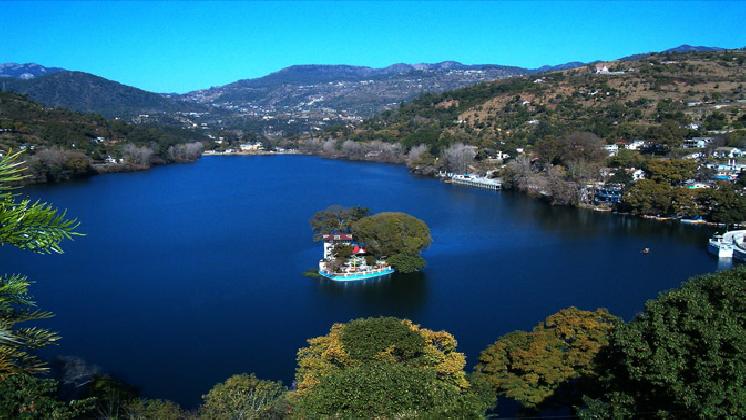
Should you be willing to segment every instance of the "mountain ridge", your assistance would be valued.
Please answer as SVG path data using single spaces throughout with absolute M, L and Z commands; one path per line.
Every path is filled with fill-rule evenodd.
M 382 67 L 376 67 L 340 64 L 303 64 L 288 66 L 277 71 L 257 78 L 240 79 L 224 85 L 182 93 L 165 94 L 147 91 L 88 73 L 66 70 L 60 67 L 48 67 L 32 63 L 19 64 L 13 63 L 0 64 L 0 88 L 24 94 L 48 106 L 61 106 L 80 112 L 98 113 L 108 117 L 135 117 L 140 114 L 171 114 L 179 112 L 206 112 L 212 111 L 235 116 L 234 121 L 244 119 L 266 120 L 279 117 L 285 120 L 328 121 L 356 121 L 415 98 L 424 93 L 438 93 L 496 79 L 566 70 L 590 64 L 577 61 L 534 68 L 494 64 L 465 64 L 452 60 L 433 63 L 396 63 Z M 720 47 L 695 46 L 684 44 L 664 51 L 673 52 L 698 51 L 721 51 Z M 656 52 L 633 55 L 619 60 L 626 60 L 648 56 Z

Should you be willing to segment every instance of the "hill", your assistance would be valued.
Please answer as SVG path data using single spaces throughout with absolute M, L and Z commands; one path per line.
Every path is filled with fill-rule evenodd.
M 64 71 L 65 69 L 57 67 L 46 67 L 38 64 L 30 63 L 21 64 L 15 63 L 0 63 L 0 78 L 6 77 L 11 78 L 28 79 L 32 78 Z
M 83 114 L 60 108 L 46 107 L 30 100 L 25 96 L 13 93 L 0 93 L 0 152 L 4 153 L 9 150 L 24 151 L 34 182 L 42 182 L 64 180 L 76 175 L 93 173 L 95 169 L 109 171 L 143 169 L 153 163 L 183 160 L 181 155 L 174 153 L 181 151 L 185 143 L 209 140 L 199 132 L 161 127 L 137 126 L 118 120 L 109 120 L 96 114 Z M 148 153 L 148 159 L 136 162 L 133 156 L 138 153 Z M 122 165 L 106 165 L 106 161 Z
M 87 73 L 68 71 L 59 71 L 51 74 L 25 79 L 11 79 L 3 81 L 4 90 L 25 94 L 31 98 L 48 106 L 56 106 L 68 108 L 80 112 L 100 114 L 107 117 L 124 117 L 142 114 L 159 113 L 187 112 L 195 110 L 200 110 L 204 107 L 173 100 L 163 95 L 120 84 L 120 83 Z
M 427 94 L 394 110 L 386 111 L 362 124 L 352 135 L 358 139 L 401 142 L 408 147 L 423 143 L 435 148 L 458 141 L 489 148 L 514 148 L 532 144 L 543 137 L 561 135 L 574 131 L 589 131 L 611 142 L 642 137 L 665 143 L 681 143 L 689 123 L 695 123 L 702 132 L 730 127 L 739 128 L 743 126 L 746 73 L 746 52 L 742 50 L 678 53 L 658 53 L 638 60 L 601 63 L 599 74 L 593 64 L 570 70 L 490 82 L 438 94 Z
M 395 64 L 381 68 L 345 65 L 294 65 L 260 78 L 240 80 L 227 85 L 188 93 L 182 96 L 183 100 L 211 105 L 229 109 L 244 109 L 246 113 L 261 117 L 267 115 L 275 117 L 281 114 L 288 118 L 301 118 L 303 113 L 321 117 L 324 112 L 335 118 L 371 116 L 383 109 L 414 98 L 424 92 L 441 91 L 469 85 L 488 80 L 525 74 L 529 71 L 521 67 L 493 65 L 467 65 L 451 61 L 431 64 Z

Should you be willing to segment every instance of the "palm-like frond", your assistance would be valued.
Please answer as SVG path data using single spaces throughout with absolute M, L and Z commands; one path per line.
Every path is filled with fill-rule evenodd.
M 56 333 L 45 329 L 33 327 L 24 327 L 18 328 L 17 325 L 25 322 L 52 317 L 51 313 L 34 309 L 35 303 L 28 294 L 29 282 L 25 276 L 15 274 L 0 276 L 0 377 L 6 374 L 20 372 L 33 373 L 43 371 L 45 367 L 45 363 L 33 354 L 32 351 L 60 340 Z
M 68 219 L 65 211 L 61 212 L 50 204 L 39 201 L 32 201 L 27 198 L 19 198 L 18 194 L 13 193 L 14 184 L 24 178 L 22 162 L 19 153 L 9 153 L 0 159 L 0 246 L 5 244 L 39 253 L 63 253 L 60 243 L 81 234 L 76 231 L 80 223 L 75 219 Z
M 25 178 L 23 164 L 18 153 L 9 152 L 6 156 L 0 158 L 0 245 L 8 245 L 38 253 L 62 253 L 61 242 L 76 235 L 79 224 L 75 219 L 68 219 L 65 212 L 60 212 L 50 204 L 21 197 L 13 191 L 18 183 Z M 60 340 L 58 334 L 45 329 L 33 327 L 17 327 L 18 324 L 51 317 L 51 313 L 34 309 L 35 303 L 28 293 L 29 282 L 25 276 L 15 275 L 0 276 L 0 378 L 8 374 L 21 372 L 34 373 L 45 370 L 45 363 L 34 354 L 36 349 Z

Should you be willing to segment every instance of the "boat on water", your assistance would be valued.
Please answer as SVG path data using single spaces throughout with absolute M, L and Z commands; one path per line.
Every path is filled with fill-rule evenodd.
M 381 277 L 392 274 L 395 270 L 389 266 L 384 267 L 372 268 L 366 269 L 362 269 L 354 271 L 329 272 L 324 270 L 320 270 L 319 274 L 332 280 L 342 282 L 363 280 Z
M 396 271 L 385 260 L 376 258 L 369 254 L 363 245 L 354 243 L 352 234 L 323 234 L 324 246 L 323 257 L 319 262 L 319 274 L 334 281 L 344 282 L 365 280 L 389 275 Z
M 698 225 L 707 224 L 707 221 L 702 218 L 701 216 L 696 216 L 698 217 L 687 218 L 683 218 L 678 221 L 682 224 L 693 225 Z
M 708 243 L 708 251 L 719 258 L 732 258 L 744 261 L 746 261 L 746 244 L 744 244 L 744 239 L 746 236 L 746 230 L 737 230 L 733 231 L 729 231 L 722 234 L 714 234 L 710 239 Z

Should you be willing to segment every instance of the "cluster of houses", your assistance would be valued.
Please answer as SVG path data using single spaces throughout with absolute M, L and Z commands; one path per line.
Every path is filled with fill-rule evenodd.
M 711 188 L 716 182 L 721 181 L 735 182 L 741 173 L 746 171 L 746 150 L 735 147 L 721 147 L 711 148 L 714 138 L 703 136 L 686 139 L 682 145 L 682 149 L 689 149 L 693 151 L 683 158 L 696 160 L 700 162 L 700 166 L 710 169 L 713 174 L 709 181 L 701 182 L 694 180 L 688 180 L 685 184 L 686 188 L 694 189 Z M 622 185 L 599 183 L 589 187 L 589 192 L 583 195 L 587 200 L 597 205 L 612 205 L 620 202 L 622 195 Z M 629 143 L 621 143 L 605 145 L 605 149 L 610 157 L 618 155 L 620 149 L 643 151 L 651 147 L 651 143 L 641 140 L 636 140 Z M 625 170 L 635 182 L 645 177 L 645 172 L 640 169 L 633 168 Z M 608 169 L 601 175 L 605 177 L 613 175 L 613 171 Z

